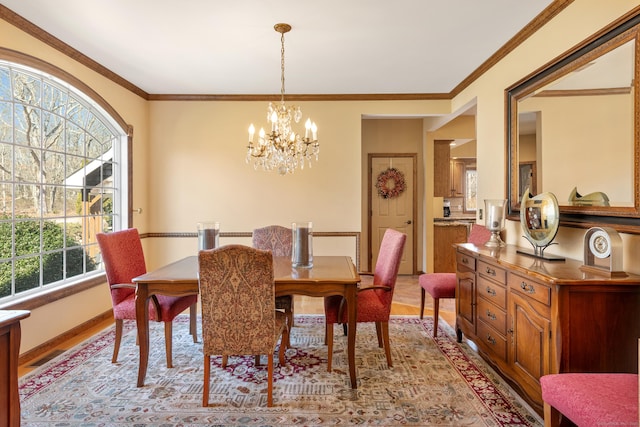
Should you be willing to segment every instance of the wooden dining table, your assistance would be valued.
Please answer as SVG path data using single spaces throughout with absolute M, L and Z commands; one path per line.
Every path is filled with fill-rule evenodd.
M 357 291 L 360 281 L 360 277 L 351 258 L 347 256 L 314 256 L 312 268 L 292 268 L 290 257 L 274 257 L 275 295 L 302 295 L 316 297 L 340 295 L 345 298 L 348 312 L 347 345 L 349 373 L 352 388 L 357 389 L 357 380 L 355 364 L 355 349 L 357 306 Z M 136 287 L 136 318 L 140 355 L 137 386 L 144 387 L 149 355 L 149 329 L 148 302 L 150 297 L 157 294 L 173 296 L 181 296 L 199 293 L 198 272 L 198 256 L 189 256 L 132 279 Z

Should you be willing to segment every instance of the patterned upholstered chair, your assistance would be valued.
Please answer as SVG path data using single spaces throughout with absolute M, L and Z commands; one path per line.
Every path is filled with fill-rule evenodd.
M 284 256 L 291 257 L 292 253 L 292 229 L 276 225 L 271 225 L 261 228 L 254 229 L 252 235 L 252 247 L 259 249 L 268 250 L 272 252 L 274 256 Z M 286 295 L 276 297 L 276 309 L 283 310 L 287 316 L 287 320 L 289 329 L 293 326 L 294 306 L 293 296 Z
M 116 363 L 123 330 L 123 320 L 136 320 L 135 293 L 135 286 L 132 282 L 133 278 L 146 273 L 146 265 L 142 247 L 137 229 L 133 228 L 109 233 L 97 233 L 97 239 L 101 253 L 111 294 L 116 333 L 112 362 Z M 197 342 L 196 324 L 197 312 L 197 295 L 192 295 L 177 297 L 155 295 L 150 298 L 149 313 L 149 319 L 164 322 L 167 367 L 172 368 L 172 322 L 177 315 L 190 308 L 190 332 L 193 336 L 194 342 Z
M 266 354 L 268 358 L 268 373 L 267 406 L 273 406 L 273 357 L 278 341 L 282 336 L 279 352 L 279 359 L 281 366 L 285 364 L 284 356 L 285 346 L 282 344 L 288 335 L 286 316 L 282 312 L 275 309 L 275 289 L 273 267 L 273 257 L 270 252 L 241 245 L 227 245 L 222 247 L 199 252 L 199 281 L 202 309 L 202 324 L 204 367 L 203 407 L 208 406 L 209 396 L 211 355 L 222 355 L 222 366 L 226 367 L 228 356 Z
M 546 427 L 553 427 L 563 425 L 561 415 L 567 418 L 577 426 L 637 426 L 639 421 L 638 396 L 638 375 L 629 373 L 563 373 L 541 376 L 540 381 L 544 406 L 544 422 Z
M 392 367 L 389 337 L 389 328 L 388 324 L 395 285 L 406 239 L 405 234 L 392 229 L 387 229 L 382 240 L 373 276 L 373 286 L 359 289 L 357 300 L 357 322 L 375 322 L 379 347 L 384 348 L 388 366 Z M 325 297 L 324 303 L 326 326 L 326 340 L 328 348 L 328 361 L 327 368 L 330 373 L 332 366 L 333 340 L 333 331 L 335 323 L 347 324 L 347 310 L 341 296 Z
M 443 298 L 455 298 L 455 293 L 457 281 L 455 273 L 443 272 L 445 273 L 427 273 L 419 276 L 419 284 L 421 287 L 421 298 L 420 319 L 423 319 L 425 300 L 425 294 L 428 292 L 434 301 L 434 324 L 433 337 L 437 336 L 439 313 L 439 300 Z M 473 224 L 472 228 L 467 240 L 468 243 L 473 243 L 478 246 L 483 245 L 490 239 L 490 231 L 483 226 L 478 224 Z

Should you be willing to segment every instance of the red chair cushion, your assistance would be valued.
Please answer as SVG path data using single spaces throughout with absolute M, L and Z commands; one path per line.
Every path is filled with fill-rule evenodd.
M 456 273 L 430 273 L 428 274 L 423 274 L 419 276 L 419 282 L 420 286 L 434 298 L 455 298 L 456 280 Z
M 579 426 L 613 425 L 620 426 L 638 426 L 638 391 L 639 383 L 637 374 L 611 373 L 564 373 L 547 375 L 540 378 L 543 400 Z

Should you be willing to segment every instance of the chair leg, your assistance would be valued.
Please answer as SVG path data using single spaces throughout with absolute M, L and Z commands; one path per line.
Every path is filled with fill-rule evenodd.
M 165 338 L 166 354 L 167 368 L 173 368 L 172 361 L 172 321 L 168 321 L 164 323 Z
M 438 326 L 439 314 L 439 298 L 434 298 L 434 330 L 433 334 L 434 338 L 437 337 Z
M 384 347 L 383 340 L 383 333 L 381 329 L 381 322 L 375 322 L 376 331 L 378 342 L 379 349 Z
M 426 293 L 424 288 L 421 287 L 421 298 L 420 315 L 420 319 L 423 319 L 425 302 Z
M 195 303 L 190 306 L 190 334 L 192 335 L 194 343 L 197 343 L 197 303 Z
M 348 334 L 348 328 L 347 323 L 344 323 L 342 324 L 343 328 L 343 332 L 346 337 Z
M 273 404 L 273 352 L 268 353 L 268 387 L 267 406 L 272 408 Z
M 123 330 L 123 320 L 121 319 L 116 319 L 115 322 L 115 335 L 114 350 L 112 358 L 112 363 L 116 363 L 119 351 L 119 347 L 120 347 Z
M 331 372 L 332 368 L 332 364 L 333 342 L 333 332 L 334 324 L 325 323 L 326 330 L 325 334 L 327 345 L 327 372 Z
M 206 354 L 204 356 L 204 370 L 203 393 L 203 408 L 208 406 L 209 397 L 210 375 L 210 369 L 211 365 L 210 360 L 210 355 Z
M 259 355 L 255 355 L 254 358 L 254 364 L 255 366 L 259 366 L 261 361 L 261 356 Z
M 561 414 L 553 407 L 547 403 L 543 401 L 544 407 L 544 427 L 555 427 L 560 426 Z
M 390 348 L 389 329 L 389 322 L 376 322 L 376 328 L 380 327 L 382 338 L 384 342 L 384 346 L 388 367 L 391 368 L 393 367 Z
M 228 356 L 226 355 L 222 355 L 222 365 L 221 363 L 222 368 L 226 368 L 228 361 Z

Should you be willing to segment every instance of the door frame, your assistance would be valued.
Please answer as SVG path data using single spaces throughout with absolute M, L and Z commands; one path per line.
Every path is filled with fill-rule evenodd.
M 367 259 L 367 267 L 369 272 L 373 272 L 372 260 L 373 256 L 372 239 L 372 195 L 373 191 L 372 178 L 372 162 L 373 158 L 386 157 L 395 157 L 412 158 L 412 165 L 413 192 L 412 196 L 413 200 L 412 225 L 413 240 L 412 261 L 411 259 L 413 275 L 418 274 L 417 267 L 417 239 L 418 222 L 421 218 L 418 218 L 417 199 L 417 176 L 417 153 L 368 153 L 367 170 L 367 231 L 367 246 L 368 250 Z

